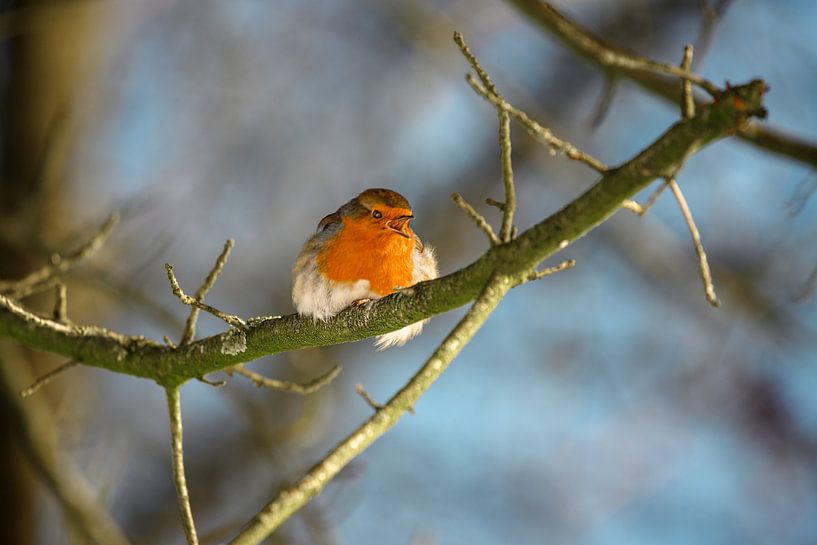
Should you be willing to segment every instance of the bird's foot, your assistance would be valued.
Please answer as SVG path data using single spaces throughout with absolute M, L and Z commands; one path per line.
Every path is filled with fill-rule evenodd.
M 367 305 L 372 302 L 372 298 L 362 298 L 360 299 L 354 300 L 349 306 L 355 308 Z

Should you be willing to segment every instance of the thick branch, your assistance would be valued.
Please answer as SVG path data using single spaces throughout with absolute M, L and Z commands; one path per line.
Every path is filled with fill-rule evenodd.
M 469 266 L 439 279 L 414 286 L 410 295 L 403 293 L 378 300 L 364 308 L 347 309 L 326 323 L 295 315 L 248 320 L 246 328 L 233 328 L 223 333 L 196 341 L 174 350 L 157 342 L 140 337 L 127 336 L 97 327 L 61 324 L 35 316 L 7 297 L 0 296 L 0 336 L 11 337 L 29 346 L 63 355 L 90 365 L 155 380 L 161 384 L 169 386 L 269 354 L 296 349 L 354 341 L 392 331 L 420 320 L 464 305 L 475 297 L 493 273 L 498 271 L 512 278 L 526 278 L 537 264 L 585 234 L 618 210 L 622 203 L 657 178 L 668 176 L 690 155 L 711 141 L 734 133 L 752 116 L 763 116 L 762 97 L 766 87 L 762 80 L 726 90 L 718 102 L 700 107 L 694 118 L 676 123 L 651 145 L 630 161 L 605 173 L 596 184 L 557 213 L 532 227 L 510 242 L 493 248 Z
M 609 43 L 565 16 L 549 3 L 538 0 L 507 0 L 548 32 L 552 34 L 580 56 L 603 69 L 606 73 L 629 78 L 645 89 L 675 104 L 681 91 L 681 84 L 676 81 L 657 72 L 650 65 L 651 61 L 632 52 Z M 785 133 L 773 127 L 763 127 L 753 123 L 740 128 L 738 135 L 744 140 L 763 149 L 817 167 L 817 144 Z M 682 78 L 682 73 L 673 75 Z

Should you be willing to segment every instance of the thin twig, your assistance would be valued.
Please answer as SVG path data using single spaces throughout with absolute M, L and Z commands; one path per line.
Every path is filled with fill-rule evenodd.
M 231 371 L 249 378 L 257 387 L 263 387 L 281 391 L 304 395 L 310 394 L 327 385 L 341 372 L 341 366 L 335 366 L 325 373 L 305 383 L 298 383 L 273 379 L 247 369 L 242 364 L 231 367 Z
M 13 281 L 7 280 L 0 280 L 0 292 L 13 298 L 20 299 L 38 291 L 49 288 L 53 285 L 53 278 L 67 271 L 80 261 L 89 257 L 103 245 L 110 233 L 119 221 L 120 214 L 114 211 L 88 241 L 76 250 L 65 257 L 55 254 L 51 257 L 51 262 L 21 279 Z
M 814 295 L 815 289 L 817 289 L 817 266 L 815 266 L 810 273 L 803 285 L 793 299 L 794 302 L 802 303 L 808 300 Z
M 695 102 L 691 80 L 685 79 L 682 86 L 681 109 L 683 119 L 691 119 L 695 114 Z M 687 44 L 684 48 L 683 58 L 680 67 L 683 70 L 690 74 L 693 60 L 693 45 Z
M 463 348 L 480 328 L 513 285 L 510 279 L 503 276 L 493 275 L 466 314 L 409 382 L 378 411 L 356 430 L 337 445 L 328 455 L 315 465 L 296 483 L 280 491 L 243 529 L 228 545 L 249 545 L 259 543 L 316 495 L 350 462 L 397 423 L 402 415 L 410 409 L 442 374 Z
M 482 67 L 478 60 L 465 42 L 461 32 L 455 31 L 453 35 L 454 41 L 459 48 L 463 55 L 475 71 L 485 87 L 492 94 L 502 100 L 502 96 L 498 91 L 490 77 Z
M 194 296 L 196 300 L 203 303 L 206 294 L 214 285 L 225 265 L 235 244 L 235 240 L 231 238 L 226 241 L 223 249 L 207 277 Z M 190 343 L 193 339 L 195 335 L 196 325 L 200 308 L 193 306 L 188 317 L 179 346 L 184 346 Z
M 595 130 L 602 124 L 608 113 L 618 86 L 618 78 L 611 73 L 606 75 L 604 86 L 595 108 L 594 112 L 590 120 L 590 129 Z
M 186 481 L 183 456 L 183 436 L 180 395 L 180 387 L 166 388 L 166 392 L 170 423 L 173 469 L 174 480 L 176 488 L 180 513 L 188 545 L 198 545 L 198 539 L 192 514 Z
M 216 381 L 208 379 L 204 376 L 196 378 L 200 382 L 215 388 L 220 388 L 226 386 L 227 382 L 226 380 L 218 380 Z
M 714 306 L 719 307 L 720 303 L 716 295 L 709 265 L 699 232 L 685 198 L 677 182 L 674 178 L 668 178 L 667 183 L 673 192 L 690 232 L 698 259 L 700 272 L 708 302 Z
M 540 22 L 544 26 L 581 54 L 599 64 L 608 71 L 618 69 L 626 74 L 634 72 L 668 75 L 691 81 L 714 97 L 718 97 L 723 92 L 717 86 L 705 78 L 683 70 L 676 66 L 637 55 L 621 48 L 613 47 L 573 21 L 566 17 L 549 3 L 538 0 L 509 0 L 514 4 Z
M 460 194 L 456 192 L 452 194 L 452 199 L 476 224 L 486 235 L 489 239 L 492 245 L 498 245 L 502 242 L 493 230 L 491 226 L 484 217 L 475 210 Z
M 508 242 L 512 239 L 513 219 L 516 207 L 516 201 L 515 186 L 513 174 L 512 157 L 512 147 L 510 135 L 510 117 L 509 112 L 504 108 L 498 109 L 499 125 L 498 135 L 500 150 L 500 157 L 501 161 L 503 182 L 505 190 L 505 201 L 503 209 L 503 217 L 500 232 L 500 237 L 503 242 Z
M 663 192 L 668 186 L 667 180 L 663 180 L 650 196 L 647 201 L 642 207 L 642 211 L 640 214 L 642 216 L 649 212 Z
M 645 213 L 644 207 L 633 199 L 627 199 L 622 202 L 621 207 L 630 211 L 640 216 Z
M 528 276 L 527 280 L 532 281 L 540 279 L 558 272 L 573 268 L 576 264 L 575 259 L 569 259 L 555 266 L 546 268 L 538 271 L 535 271 Z
M 176 278 L 173 270 L 173 266 L 169 264 L 165 264 L 168 278 L 173 292 L 180 300 L 183 304 L 196 307 L 209 313 L 219 318 L 231 326 L 241 329 L 246 329 L 246 322 L 238 316 L 227 314 L 209 305 L 203 303 L 184 293 Z
M 731 4 L 731 0 L 719 0 L 715 6 L 708 0 L 703 0 L 701 8 L 702 14 L 701 26 L 696 44 L 697 53 L 693 66 L 700 65 L 703 58 L 707 55 L 710 48 L 717 24 Z
M 358 384 L 354 387 L 356 391 L 362 398 L 373 410 L 378 411 L 383 409 L 383 405 L 376 401 L 367 391 L 362 384 Z
M 375 400 L 361 384 L 357 384 L 355 388 L 356 391 L 371 408 L 376 411 L 380 410 L 384 408 L 384 406 Z M 414 407 L 413 406 L 408 408 L 408 410 L 412 415 L 416 414 Z
M 497 208 L 501 211 L 504 211 L 505 207 L 505 203 L 497 201 L 489 197 L 485 199 L 486 204 L 493 206 Z
M 61 282 L 57 282 L 55 286 L 55 302 L 53 312 L 53 320 L 60 323 L 68 323 L 67 312 L 67 286 Z
M 622 208 L 629 210 L 638 215 L 643 217 L 648 213 L 668 185 L 667 181 L 663 180 L 650 196 L 644 205 L 642 205 L 636 201 L 631 199 L 628 199 L 622 202 Z
M 497 108 L 503 108 L 516 118 L 528 131 L 531 135 L 550 146 L 554 150 L 563 152 L 569 158 L 584 163 L 603 175 L 609 168 L 603 162 L 580 150 L 572 144 L 555 136 L 550 129 L 545 128 L 535 121 L 529 118 L 526 113 L 518 109 L 503 99 L 491 93 L 469 73 L 465 79 L 475 92 Z
M 50 382 L 58 375 L 78 365 L 80 363 L 75 360 L 69 360 L 51 371 L 36 379 L 35 382 L 20 392 L 20 397 L 25 398 L 31 395 Z

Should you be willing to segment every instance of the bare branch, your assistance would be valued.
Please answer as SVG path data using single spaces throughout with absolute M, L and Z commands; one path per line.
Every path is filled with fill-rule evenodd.
M 695 116 L 695 101 L 691 81 L 687 79 L 683 81 L 682 89 L 681 106 L 682 118 L 687 120 Z M 681 64 L 681 69 L 690 74 L 693 60 L 693 45 L 687 44 L 684 48 L 683 58 Z
M 669 185 L 665 179 L 654 191 L 650 196 L 647 201 L 643 206 L 643 209 L 641 213 L 642 216 L 649 212 L 663 192 Z
M 170 284 L 173 292 L 180 300 L 183 304 L 195 307 L 205 311 L 219 318 L 231 326 L 241 329 L 246 328 L 246 322 L 237 316 L 227 314 L 209 305 L 203 303 L 184 293 L 179 284 L 175 276 L 172 265 L 166 264 L 165 266 Z
M 799 290 L 798 294 L 792 299 L 796 302 L 804 302 L 808 300 L 813 296 L 815 291 L 817 288 L 817 266 L 815 266 L 810 273 L 803 285 Z
M 111 214 L 104 223 L 85 244 L 67 256 L 62 257 L 58 254 L 53 255 L 50 263 L 18 280 L 0 280 L 0 293 L 16 299 L 20 299 L 53 286 L 55 277 L 66 272 L 78 262 L 91 256 L 103 245 L 112 230 L 119 223 L 120 215 L 116 212 Z
M 618 78 L 612 74 L 608 74 L 605 80 L 604 86 L 593 113 L 590 119 L 590 128 L 594 130 L 600 127 L 607 115 L 618 87 Z
M 295 484 L 282 490 L 248 523 L 237 537 L 230 541 L 228 545 L 254 545 L 260 542 L 317 494 L 353 459 L 398 422 L 402 415 L 410 409 L 440 376 L 483 324 L 513 285 L 508 277 L 493 275 L 490 280 L 467 313 L 409 382 L 367 421 L 335 447 L 326 457 L 315 465 Z
M 513 218 L 516 207 L 516 197 L 512 161 L 512 147 L 510 135 L 510 119 L 509 112 L 504 108 L 499 110 L 498 114 L 499 120 L 499 134 L 500 156 L 502 169 L 503 183 L 505 190 L 505 202 L 502 210 L 503 214 L 503 218 L 500 233 L 500 237 L 503 242 L 508 242 L 512 239 L 513 227 Z
M 335 366 L 325 373 L 305 383 L 298 383 L 273 379 L 247 369 L 241 364 L 232 367 L 230 371 L 239 374 L 248 378 L 254 383 L 256 387 L 263 387 L 275 390 L 303 395 L 307 395 L 312 393 L 329 384 L 341 372 L 341 366 Z
M 630 211 L 640 216 L 644 215 L 646 211 L 643 206 L 633 199 L 626 199 L 622 202 L 621 207 Z
M 501 211 L 503 211 L 505 207 L 505 203 L 497 201 L 489 197 L 485 199 L 486 204 L 493 206 L 497 208 Z
M 36 381 L 20 392 L 20 397 L 25 398 L 31 395 L 47 384 L 58 375 L 80 364 L 79 361 L 71 360 L 62 364 L 53 370 L 36 379 Z
M 206 294 L 214 285 L 225 265 L 235 244 L 235 240 L 231 238 L 227 240 L 221 253 L 218 257 L 213 267 L 203 283 L 197 291 L 195 295 L 196 300 L 203 303 Z M 189 344 L 193 339 L 195 335 L 196 325 L 199 311 L 198 307 L 193 306 L 188 317 L 179 346 L 183 346 Z
M 493 103 L 497 110 L 499 121 L 499 129 L 498 134 L 503 182 L 505 193 L 505 201 L 502 207 L 503 217 L 499 237 L 502 242 L 509 242 L 513 235 L 513 218 L 516 206 L 516 197 L 512 161 L 512 149 L 510 133 L 510 118 L 506 102 L 465 41 L 461 33 L 454 31 L 454 40 L 467 60 L 476 72 L 482 82 L 487 93 L 496 98 L 497 102 Z
M 67 312 L 67 287 L 61 282 L 57 282 L 55 286 L 55 302 L 53 312 L 53 320 L 60 323 L 68 323 Z
M 685 198 L 679 186 L 674 178 L 669 178 L 667 183 L 673 192 L 689 229 L 698 259 L 700 272 L 704 287 L 707 301 L 715 307 L 719 307 L 720 303 L 715 292 L 710 269 L 707 258 L 701 239 L 700 234 L 695 223 Z
M 384 406 L 375 400 L 366 390 L 362 384 L 357 384 L 355 388 L 356 391 L 362 398 L 373 410 L 377 411 L 382 410 Z
M 531 119 L 522 111 L 516 108 L 503 99 L 491 93 L 468 73 L 466 80 L 475 92 L 497 108 L 505 109 L 523 125 L 531 135 L 550 146 L 552 150 L 563 152 L 569 158 L 584 163 L 603 175 L 609 168 L 599 160 L 580 150 L 572 144 L 555 136 L 550 129 L 545 128 L 535 121 Z
M 486 235 L 489 239 L 492 245 L 498 245 L 502 242 L 493 230 L 491 226 L 484 217 L 475 210 L 460 194 L 456 192 L 452 194 L 452 199 L 470 218 L 474 220 L 476 224 Z
M 537 271 L 535 271 L 528 276 L 527 280 L 532 281 L 540 279 L 553 274 L 559 272 L 573 268 L 576 264 L 575 259 L 571 259 L 562 262 L 556 266 L 550 267 Z
M 715 6 L 708 0 L 703 0 L 701 8 L 702 12 L 702 20 L 701 25 L 696 43 L 697 55 L 693 65 L 700 65 L 701 61 L 707 54 L 711 45 L 717 24 L 731 3 L 731 0 L 719 0 Z
M 645 204 L 643 205 L 632 199 L 628 199 L 622 202 L 622 208 L 625 208 L 642 217 L 646 215 L 654 205 L 663 192 L 668 186 L 668 182 L 664 179 L 650 196 Z
M 192 514 L 189 495 L 186 482 L 183 454 L 183 433 L 181 412 L 180 387 L 166 387 L 166 393 L 170 423 L 173 469 L 174 481 L 176 488 L 180 513 L 188 545 L 198 545 L 198 539 Z
M 510 4 L 514 5 L 545 30 L 552 34 L 580 56 L 601 68 L 607 73 L 627 77 L 643 88 L 673 103 L 677 102 L 679 86 L 651 68 L 650 63 L 635 53 L 613 45 L 597 36 L 588 29 L 565 16 L 549 3 L 541 0 L 505 0 Z M 737 128 L 738 136 L 749 143 L 764 149 L 813 166 L 817 166 L 817 144 L 808 140 L 787 134 L 778 129 L 753 123 L 748 123 Z M 672 67 L 672 72 L 680 69 Z M 698 101 L 698 106 L 702 105 L 703 101 Z
M 454 42 L 458 45 L 463 55 L 475 71 L 489 93 L 502 100 L 502 96 L 498 91 L 489 75 L 484 70 L 478 60 L 465 42 L 461 32 L 455 31 L 453 35 Z
M 200 377 L 196 377 L 198 381 L 212 387 L 216 388 L 220 388 L 226 386 L 227 382 L 226 380 L 220 380 L 216 381 L 208 379 L 204 376 Z

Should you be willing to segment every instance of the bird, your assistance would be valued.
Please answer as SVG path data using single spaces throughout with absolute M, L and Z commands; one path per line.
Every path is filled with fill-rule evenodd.
M 293 266 L 292 300 L 298 314 L 324 321 L 350 306 L 359 306 L 409 287 L 419 282 L 438 278 L 438 267 L 434 249 L 421 241 L 411 228 L 410 223 L 414 218 L 411 206 L 405 197 L 393 190 L 370 187 L 321 220 L 315 233 L 306 241 Z M 374 344 L 379 350 L 402 345 L 422 331 L 426 320 L 415 323 L 393 332 L 378 336 Z

